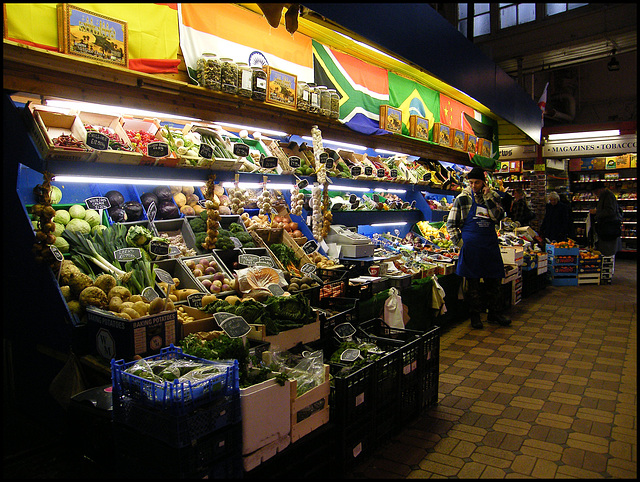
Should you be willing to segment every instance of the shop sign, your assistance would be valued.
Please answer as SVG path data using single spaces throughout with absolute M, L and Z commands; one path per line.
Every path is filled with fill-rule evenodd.
M 606 140 L 599 140 L 576 142 L 547 142 L 543 147 L 542 157 L 565 157 L 569 156 L 578 157 L 589 157 L 606 154 L 615 154 L 632 153 L 637 151 L 637 135 L 627 135 L 613 138 Z
M 500 161 L 515 159 L 536 158 L 537 154 L 537 145 L 531 145 L 519 146 L 515 145 L 513 146 L 500 146 L 499 149 Z

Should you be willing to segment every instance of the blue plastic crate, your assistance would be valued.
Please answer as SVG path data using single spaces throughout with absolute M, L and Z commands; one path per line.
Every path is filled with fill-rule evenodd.
M 219 398 L 195 409 L 188 413 L 177 415 L 166 410 L 157 410 L 141 404 L 126 396 L 118 396 L 113 392 L 113 421 L 122 424 L 150 437 L 176 448 L 182 448 L 193 444 L 216 431 L 241 421 L 240 395 L 239 391 Z
M 578 279 L 575 275 L 571 277 L 552 277 L 551 282 L 552 286 L 577 286 L 578 284 Z
M 548 244 L 546 246 L 546 252 L 552 256 L 557 255 L 564 255 L 579 256 L 579 247 L 569 248 L 558 248 L 552 245 Z
M 182 348 L 171 345 L 167 348 L 161 349 L 160 353 L 143 359 L 129 362 L 111 360 L 111 366 L 113 390 L 114 397 L 126 397 L 137 403 L 150 408 L 169 412 L 175 414 L 183 414 L 205 404 L 227 395 L 239 392 L 239 368 L 237 360 L 223 361 L 212 361 L 184 354 Z M 187 360 L 220 368 L 220 374 L 196 382 L 175 380 L 170 382 L 159 383 L 124 371 L 138 363 L 152 360 Z

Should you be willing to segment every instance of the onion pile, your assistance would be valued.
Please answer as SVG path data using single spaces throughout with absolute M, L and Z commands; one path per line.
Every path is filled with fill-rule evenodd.
M 207 181 L 206 190 L 207 201 L 205 203 L 205 208 L 207 211 L 207 235 L 203 243 L 203 247 L 207 250 L 214 249 L 218 238 L 218 230 L 220 225 L 219 220 L 220 222 L 219 202 L 215 198 L 215 183 L 214 185 L 215 175 L 211 175 Z
M 55 210 L 52 206 L 51 197 L 51 181 L 54 176 L 45 171 L 44 176 L 44 182 L 35 186 L 33 190 L 37 203 L 33 206 L 32 211 L 38 222 L 38 228 L 36 229 L 35 240 L 32 248 L 36 261 L 41 262 L 46 262 L 55 270 L 59 265 L 52 252 L 50 246 L 54 244 L 56 240 L 55 231 L 55 224 L 53 221 L 55 214 Z

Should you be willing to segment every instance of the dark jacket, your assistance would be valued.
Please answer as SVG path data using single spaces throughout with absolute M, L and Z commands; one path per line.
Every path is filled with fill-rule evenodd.
M 570 209 L 568 205 L 559 201 L 555 206 L 550 203 L 546 203 L 545 215 L 540 227 L 541 237 L 557 242 L 562 241 L 567 241 L 570 227 Z

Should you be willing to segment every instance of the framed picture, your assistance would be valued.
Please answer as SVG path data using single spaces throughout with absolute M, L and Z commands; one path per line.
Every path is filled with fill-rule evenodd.
M 453 138 L 453 148 L 459 150 L 463 151 L 465 150 L 467 138 L 467 134 L 463 131 L 457 129 L 453 129 L 454 133 Z
M 411 115 L 409 121 L 410 119 L 410 136 L 418 138 L 428 140 L 429 138 L 429 120 L 423 117 L 416 115 Z
M 492 142 L 486 139 L 482 139 L 481 148 L 481 156 L 486 157 L 491 157 L 492 151 Z
M 475 153 L 477 152 L 477 138 L 476 136 L 468 135 L 466 148 L 466 152 Z
M 393 133 L 401 133 L 402 129 L 402 110 L 392 107 L 388 105 L 380 105 L 380 112 L 379 125 L 381 129 L 387 130 Z
M 128 37 L 127 22 L 91 12 L 87 10 L 68 4 L 59 4 L 57 8 L 58 20 L 58 36 L 60 50 L 64 53 L 83 57 L 124 67 L 128 67 Z
M 445 124 L 439 123 L 434 123 L 433 134 L 433 141 L 443 146 L 448 147 L 452 147 L 451 128 Z
M 266 102 L 295 110 L 297 102 L 297 76 L 279 70 L 267 65 L 267 95 Z

